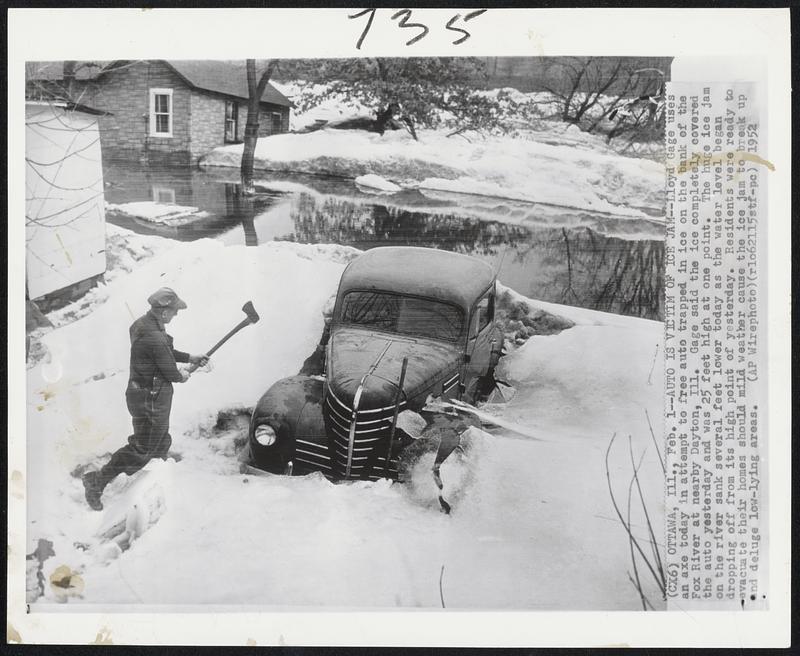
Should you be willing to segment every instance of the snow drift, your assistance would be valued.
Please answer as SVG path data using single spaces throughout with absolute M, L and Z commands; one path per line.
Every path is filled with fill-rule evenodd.
M 543 439 L 532 440 L 502 429 L 476 435 L 470 457 L 447 460 L 441 470 L 446 494 L 458 500 L 450 517 L 439 513 L 429 460 L 422 460 L 412 486 L 381 481 L 334 485 L 319 475 L 295 478 L 241 475 L 237 458 L 249 409 L 272 381 L 295 372 L 314 347 L 322 327 L 321 307 L 335 289 L 344 264 L 358 252 L 348 248 L 270 242 L 255 248 L 204 240 L 149 248 L 149 257 L 128 273 L 114 276 L 91 308 L 43 336 L 49 356 L 28 370 L 28 543 L 31 551 L 43 537 L 56 553 L 42 563 L 44 581 L 63 565 L 82 579 L 82 589 L 67 597 L 49 584 L 35 606 L 51 603 L 230 604 L 270 607 L 440 607 L 443 597 L 448 608 L 563 609 L 637 609 L 641 602 L 629 579 L 628 537 L 615 518 L 608 495 L 603 455 L 613 433 L 630 438 L 632 451 L 646 458 L 640 471 L 654 516 L 661 517 L 662 479 L 645 416 L 661 417 L 660 323 L 523 300 L 532 312 L 542 310 L 565 318 L 559 333 L 534 336 L 504 359 L 501 375 L 518 390 L 511 402 L 482 409 L 525 427 Z M 88 466 L 97 466 L 126 440 L 130 424 L 124 401 L 129 352 L 127 326 L 147 308 L 144 299 L 154 288 L 172 285 L 190 306 L 168 326 L 179 349 L 204 351 L 241 318 L 241 304 L 252 299 L 262 318 L 224 346 L 213 358 L 213 367 L 176 387 L 171 423 L 174 455 L 129 478 L 121 475 L 107 488 L 106 505 L 122 504 L 123 538 L 109 541 L 106 515 L 87 510 L 78 474 Z M 608 474 L 622 494 L 631 475 L 627 448 L 613 452 Z M 130 244 L 165 241 L 128 234 Z M 634 518 L 635 529 L 643 538 L 642 518 Z

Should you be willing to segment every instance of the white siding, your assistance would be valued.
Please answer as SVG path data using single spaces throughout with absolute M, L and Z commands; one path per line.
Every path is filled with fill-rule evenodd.
M 96 117 L 44 103 L 26 103 L 26 274 L 29 297 L 34 299 L 103 273 L 106 268 L 105 245 L 105 224 L 101 151 Z

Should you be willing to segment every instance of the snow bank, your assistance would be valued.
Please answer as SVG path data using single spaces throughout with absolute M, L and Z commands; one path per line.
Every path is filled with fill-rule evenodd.
M 245 330 L 215 355 L 213 373 L 199 373 L 177 391 L 172 414 L 172 436 L 179 446 L 184 432 L 194 432 L 198 424 L 216 417 L 216 409 L 253 404 L 262 391 L 277 378 L 296 372 L 305 357 L 313 350 L 322 328 L 321 306 L 335 288 L 343 264 L 354 250 L 343 247 L 306 246 L 287 243 L 270 243 L 258 248 L 227 248 L 215 240 L 198 241 L 164 250 L 126 276 L 119 277 L 107 284 L 104 302 L 94 306 L 92 312 L 41 337 L 50 356 L 28 372 L 28 447 L 37 455 L 29 460 L 30 489 L 42 489 L 43 496 L 31 495 L 28 512 L 32 520 L 46 526 L 57 517 L 83 516 L 80 483 L 69 476 L 71 471 L 123 445 L 131 426 L 124 402 L 129 352 L 128 324 L 147 310 L 146 296 L 160 286 L 173 286 L 190 306 L 169 326 L 178 346 L 195 353 L 205 351 L 242 318 L 241 305 L 251 299 L 262 316 L 261 321 Z
M 649 333 L 663 330 L 663 322 L 605 312 L 573 306 L 564 305 L 528 298 L 508 287 L 498 282 L 497 288 L 500 295 L 507 294 L 514 300 L 527 306 L 533 310 L 545 312 L 577 325 L 608 326 L 637 330 L 645 330 Z
M 256 152 L 256 168 L 263 170 L 344 176 L 354 178 L 368 174 L 390 178 L 405 186 L 441 189 L 537 202 L 634 217 L 646 217 L 641 208 L 653 213 L 663 212 L 664 168 L 651 160 L 623 157 L 594 141 L 587 142 L 563 135 L 562 129 L 547 134 L 548 143 L 536 138 L 492 137 L 472 143 L 456 137 L 448 138 L 443 131 L 422 130 L 418 142 L 404 131 L 387 132 L 384 136 L 363 131 L 324 129 L 312 133 L 276 135 L 259 140 Z M 230 145 L 215 149 L 203 158 L 201 166 L 239 167 L 243 145 Z
M 453 180 L 437 178 L 427 178 L 419 184 L 419 188 L 474 195 L 488 196 L 513 200 L 533 202 L 541 202 L 543 195 L 540 189 L 510 189 L 495 182 L 487 182 L 468 177 L 463 177 Z M 547 192 L 547 202 L 564 208 L 590 210 L 594 212 L 645 218 L 646 216 L 642 211 L 631 208 L 617 206 L 597 197 L 593 192 L 571 188 L 568 180 L 563 186 L 553 181 Z M 562 189 L 555 188 L 560 185 Z
M 408 212 L 425 212 L 431 214 L 441 214 L 446 210 L 463 217 L 469 217 L 484 221 L 527 226 L 576 228 L 587 227 L 603 235 L 628 240 L 664 240 L 664 221 L 655 217 L 637 218 L 581 209 L 571 209 L 555 205 L 473 194 L 468 190 L 452 192 L 419 187 L 411 202 L 398 193 L 386 199 L 386 203 Z M 352 202 L 352 197 L 343 196 Z
M 623 495 L 630 478 L 627 436 L 637 457 L 646 451 L 641 473 L 652 516 L 661 517 L 661 477 L 645 417 L 661 417 L 660 364 L 654 356 L 662 341 L 662 324 L 523 300 L 528 304 L 568 318 L 576 325 L 553 335 L 536 336 L 505 358 L 503 373 L 518 393 L 507 405 L 486 405 L 484 410 L 529 428 L 547 441 L 527 440 L 507 431 L 476 435 L 470 458 L 447 460 L 441 469 L 447 496 L 458 500 L 450 517 L 438 512 L 430 458 L 420 460 L 419 479 L 409 486 L 381 482 L 333 485 L 319 475 L 295 478 L 241 475 L 235 455 L 248 420 L 247 410 L 274 380 L 296 372 L 315 345 L 322 327 L 321 311 L 354 249 L 269 242 L 258 247 L 227 247 L 213 240 L 171 245 L 109 283 L 107 299 L 87 315 L 44 336 L 51 358 L 28 371 L 28 527 L 31 552 L 41 537 L 52 541 L 55 554 L 42 565 L 46 582 L 57 566 L 69 566 L 85 585 L 68 603 L 203 604 L 253 604 L 262 607 L 440 607 L 440 588 L 448 608 L 637 609 L 641 601 L 628 579 L 629 549 L 626 533 L 615 519 L 606 487 L 604 452 L 613 431 L 625 438 L 610 460 L 612 482 Z M 118 476 L 104 498 L 110 508 L 132 489 L 143 508 L 124 513 L 122 547 L 100 539 L 108 519 L 87 509 L 79 479 L 69 473 L 100 464 L 125 441 L 131 424 L 124 402 L 129 350 L 127 326 L 146 309 L 145 296 L 161 285 L 173 286 L 190 306 L 168 326 L 177 346 L 193 352 L 205 350 L 242 317 L 241 304 L 252 299 L 262 319 L 233 338 L 214 356 L 212 371 L 195 373 L 186 384 L 176 386 L 170 433 L 180 461 L 155 462 L 133 477 Z M 65 598 L 47 585 L 40 606 Z M 643 536 L 642 517 L 634 517 L 634 532 Z

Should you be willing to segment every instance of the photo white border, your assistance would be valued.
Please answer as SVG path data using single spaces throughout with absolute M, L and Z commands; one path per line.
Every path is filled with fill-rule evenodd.
M 468 24 L 473 37 L 461 45 L 452 46 L 453 33 L 442 28 L 457 9 L 413 9 L 432 29 L 427 37 L 410 48 L 403 45 L 409 36 L 388 19 L 393 10 L 380 9 L 360 52 L 354 47 L 365 20 L 347 20 L 347 9 L 10 9 L 8 13 L 8 236 L 9 240 L 8 301 L 8 640 L 17 635 L 24 643 L 88 644 L 104 631 L 115 644 L 273 645 L 470 646 L 788 646 L 790 625 L 790 442 L 791 438 L 790 261 L 790 52 L 789 9 L 493 9 Z M 746 612 L 581 612 L 339 611 L 265 612 L 174 608 L 159 612 L 93 612 L 67 605 L 55 612 L 25 614 L 25 470 L 24 253 L 24 225 L 13 218 L 24 215 L 24 62 L 38 60 L 136 58 L 243 59 L 247 57 L 418 56 L 524 56 L 589 55 L 692 56 L 708 62 L 708 69 L 693 69 L 695 79 L 722 81 L 747 80 L 752 71 L 730 71 L 725 62 L 730 56 L 764 63 L 768 117 L 764 156 L 776 166 L 768 176 L 768 258 L 768 306 L 769 390 L 770 610 Z

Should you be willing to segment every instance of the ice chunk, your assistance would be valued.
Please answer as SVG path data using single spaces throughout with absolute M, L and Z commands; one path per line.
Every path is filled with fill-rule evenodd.
M 398 414 L 396 427 L 402 430 L 411 437 L 415 439 L 419 438 L 426 426 L 426 421 L 421 415 L 411 410 L 404 410 Z
M 393 193 L 401 190 L 401 187 L 390 181 L 376 174 L 367 174 L 356 177 L 355 180 L 356 184 L 365 187 L 385 192 L 389 192 Z

